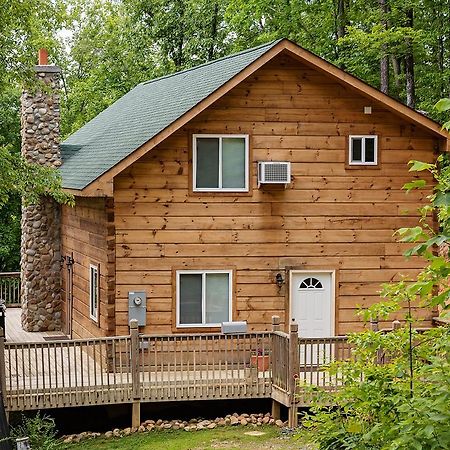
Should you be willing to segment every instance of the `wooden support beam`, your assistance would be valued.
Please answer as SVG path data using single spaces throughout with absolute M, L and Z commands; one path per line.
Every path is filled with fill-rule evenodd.
M 3 328 L 0 327 L 0 390 L 2 395 L 5 402 L 6 404 L 6 383 L 5 360 L 5 336 Z
M 295 396 L 296 390 L 296 385 L 298 377 L 299 363 L 299 349 L 298 326 L 294 321 L 290 326 L 289 343 L 289 387 L 290 403 L 288 419 L 288 426 L 292 428 L 297 427 L 298 423 L 298 410 L 297 401 Z
M 280 413 L 281 407 L 280 403 L 273 399 L 272 400 L 272 408 L 271 413 L 273 418 L 276 420 L 280 419 L 281 415 Z
M 131 351 L 131 368 L 132 390 L 133 401 L 132 406 L 132 427 L 138 428 L 140 425 L 140 407 L 141 393 L 140 378 L 139 355 L 139 340 L 138 321 L 134 318 L 130 323 Z
M 139 428 L 141 421 L 141 414 L 140 408 L 141 410 L 141 404 L 140 400 L 137 400 L 132 403 L 132 427 L 135 428 Z
M 280 419 L 280 406 L 281 406 L 279 402 L 273 399 L 272 400 L 272 416 L 275 420 Z M 272 331 L 274 332 L 279 331 L 281 330 L 280 321 L 280 317 L 276 315 L 272 315 Z M 273 334 L 272 336 L 272 364 L 276 359 L 274 353 L 276 350 L 276 346 L 273 345 Z M 272 383 L 273 385 L 273 381 L 272 379 Z

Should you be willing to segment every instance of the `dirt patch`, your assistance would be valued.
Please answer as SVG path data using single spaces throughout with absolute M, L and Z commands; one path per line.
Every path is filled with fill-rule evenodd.
M 245 442 L 245 450 L 315 450 L 318 448 L 311 444 L 305 444 L 298 440 L 292 437 L 276 437 L 263 442 L 259 440 L 254 442 Z M 211 449 L 226 450 L 243 449 L 243 443 L 238 441 L 230 440 L 214 440 L 204 446 L 198 447 L 192 450 L 204 450 Z

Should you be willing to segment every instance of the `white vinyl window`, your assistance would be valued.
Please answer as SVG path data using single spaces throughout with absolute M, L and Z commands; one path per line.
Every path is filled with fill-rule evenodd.
M 89 308 L 90 318 L 96 322 L 98 322 L 98 317 L 99 295 L 99 270 L 97 265 L 92 265 L 91 263 L 90 267 L 89 286 Z
M 226 322 L 231 321 L 232 313 L 232 271 L 221 271 L 217 270 L 203 271 L 189 270 L 191 271 L 177 271 L 176 278 L 176 298 L 177 320 L 177 327 L 203 327 L 220 326 L 222 322 Z
M 378 137 L 375 135 L 369 135 L 365 136 L 362 135 L 358 136 L 349 136 L 349 165 L 377 165 L 378 161 Z
M 198 134 L 193 136 L 193 191 L 199 191 L 244 192 L 248 191 L 249 179 L 249 147 L 247 135 L 226 135 Z

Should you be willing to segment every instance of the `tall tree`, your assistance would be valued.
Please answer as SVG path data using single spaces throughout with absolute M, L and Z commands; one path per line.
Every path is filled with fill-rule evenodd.
M 388 94 L 389 92 L 389 57 L 386 44 L 381 47 L 380 70 L 380 89 L 383 93 Z M 388 0 L 379 0 L 380 10 L 382 21 L 383 29 L 386 31 L 388 28 L 388 23 L 387 16 L 389 9 Z
M 58 191 L 59 181 L 47 172 L 41 173 L 38 168 L 31 168 L 19 158 L 20 142 L 19 99 L 23 83 L 32 80 L 34 76 L 32 68 L 36 62 L 37 49 L 42 46 L 47 47 L 53 55 L 62 50 L 55 35 L 65 21 L 65 12 L 61 1 L 43 0 L 0 0 L 0 21 L 1 25 L 0 40 L 0 271 L 18 270 L 20 254 L 20 236 L 21 196 L 25 195 L 29 198 L 30 194 Z
M 407 37 L 407 48 L 404 60 L 405 60 L 406 89 L 406 103 L 408 107 L 415 108 L 416 99 L 415 88 L 414 58 L 413 45 L 411 38 Z M 406 17 L 406 26 L 411 29 L 413 29 L 414 16 L 414 12 L 412 7 L 408 7 L 405 13 Z

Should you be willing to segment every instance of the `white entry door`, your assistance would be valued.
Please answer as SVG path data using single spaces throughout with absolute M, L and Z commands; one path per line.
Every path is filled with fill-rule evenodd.
M 291 317 L 298 325 L 300 337 L 314 338 L 319 337 L 328 337 L 333 336 L 334 310 L 332 276 L 332 272 L 293 272 L 291 279 L 291 294 L 290 298 L 291 308 Z

